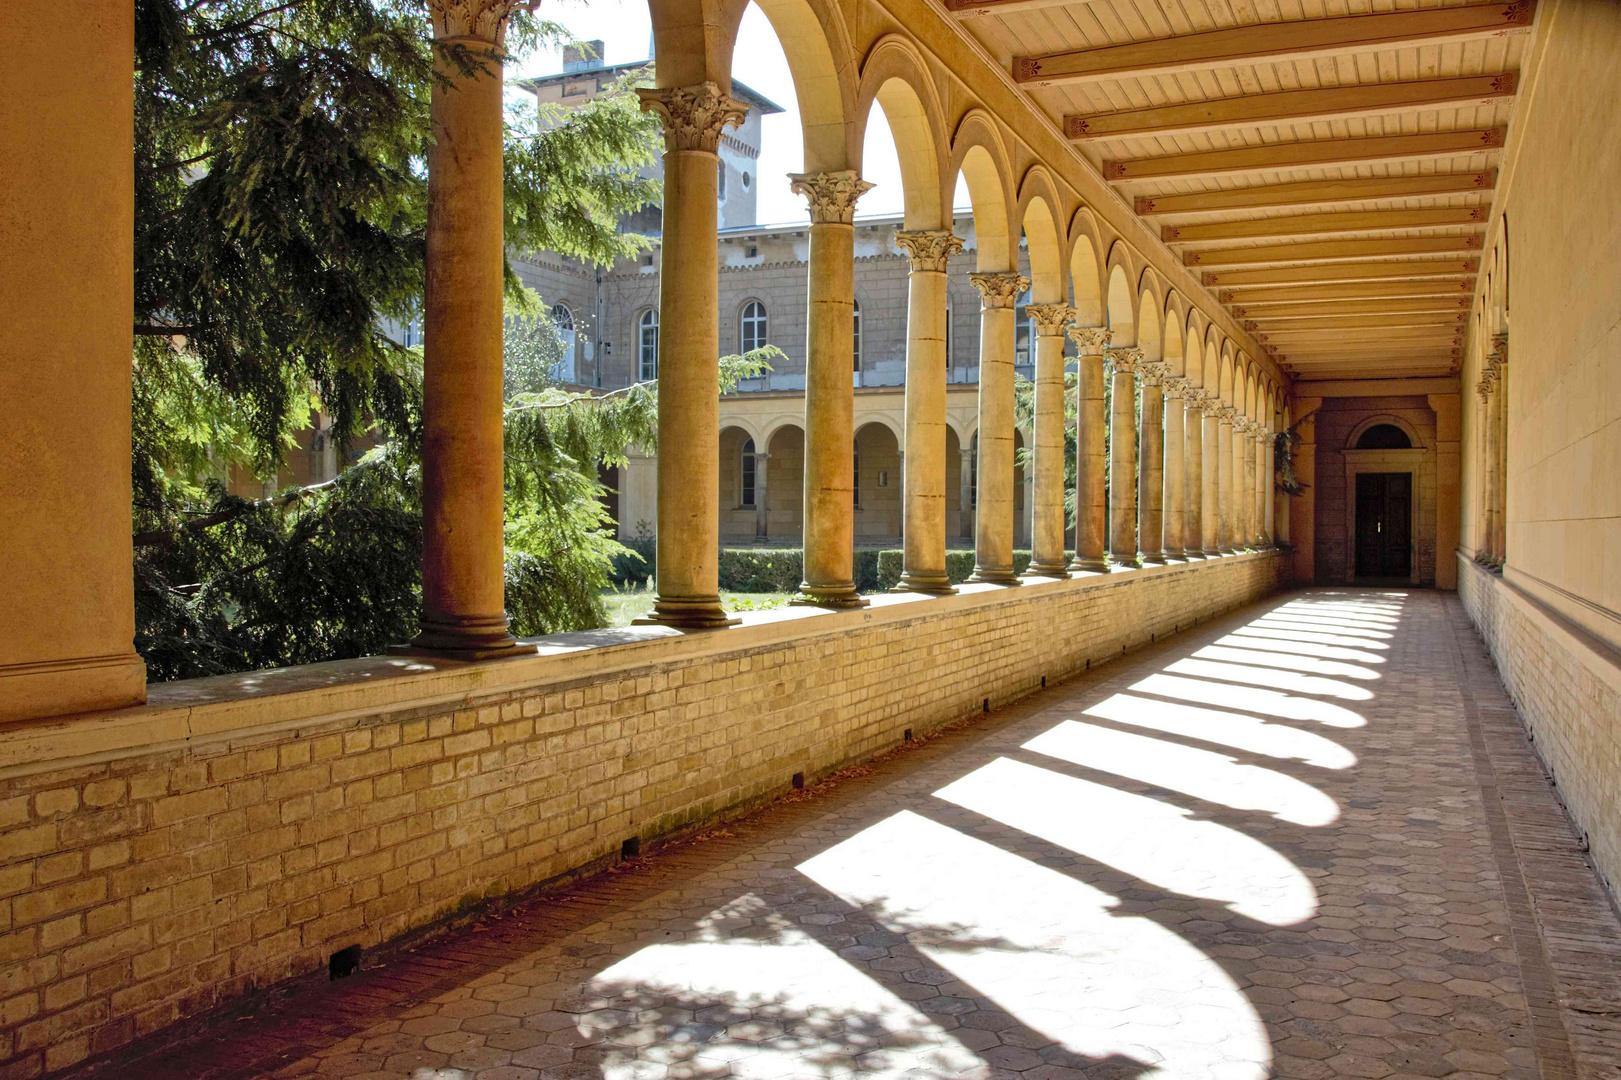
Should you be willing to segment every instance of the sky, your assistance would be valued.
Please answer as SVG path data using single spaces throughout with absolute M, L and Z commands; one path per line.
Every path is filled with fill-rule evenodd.
M 805 199 L 790 192 L 786 175 L 803 169 L 800 121 L 795 92 L 784 53 L 767 19 L 756 5 L 751 2 L 742 21 L 734 56 L 733 77 L 783 107 L 784 113 L 764 117 L 757 198 L 760 224 L 808 222 Z M 645 59 L 650 55 L 651 27 L 646 0 L 549 0 L 540 10 L 540 15 L 564 26 L 580 40 L 604 40 L 604 61 L 610 64 Z M 902 212 L 902 191 L 894 143 L 881 109 L 875 108 L 866 132 L 863 178 L 878 185 L 859 202 L 859 217 Z M 540 76 L 562 71 L 561 50 L 538 50 L 509 72 L 509 78 Z M 959 183 L 959 204 L 967 203 Z

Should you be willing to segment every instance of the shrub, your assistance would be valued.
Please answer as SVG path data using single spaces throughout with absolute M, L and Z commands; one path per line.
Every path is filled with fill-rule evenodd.
M 794 549 L 733 548 L 721 550 L 719 557 L 719 587 L 722 591 L 755 593 L 795 592 L 803 579 L 802 551 Z
M 872 589 L 863 588 L 862 591 L 886 591 L 895 587 L 900 581 L 903 563 L 903 552 L 899 550 L 885 550 L 876 553 L 876 586 Z M 975 562 L 974 552 L 969 550 L 947 550 L 946 555 L 946 570 L 948 579 L 952 585 L 964 583 L 973 573 Z M 1014 571 L 1021 575 L 1028 567 L 1031 560 L 1030 550 L 1015 550 L 1013 554 Z M 1073 552 L 1066 551 L 1066 559 L 1073 558 Z

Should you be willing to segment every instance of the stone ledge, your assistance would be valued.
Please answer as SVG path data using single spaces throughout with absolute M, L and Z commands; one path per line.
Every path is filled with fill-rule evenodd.
M 964 584 L 956 595 L 879 594 L 867 608 L 845 611 L 798 607 L 740 614 L 742 625 L 722 631 L 685 632 L 665 627 L 628 627 L 558 634 L 526 639 L 539 645 L 539 655 L 480 662 L 377 656 L 153 684 L 146 704 L 113 710 L 55 716 L 0 725 L 0 779 L 187 747 L 250 734 L 266 734 L 386 712 L 477 701 L 536 686 L 578 682 L 628 667 L 688 662 L 719 654 L 775 647 L 791 641 L 840 634 L 866 627 L 954 614 L 1049 593 L 1104 591 L 1147 579 L 1194 572 L 1224 563 L 1282 557 L 1274 550 L 1025 584 L 1017 589 L 992 584 Z

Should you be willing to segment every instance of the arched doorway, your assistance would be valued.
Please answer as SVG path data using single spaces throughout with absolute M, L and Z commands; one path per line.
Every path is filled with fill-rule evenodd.
M 1411 471 L 1394 472 L 1356 472 L 1355 479 L 1354 575 L 1358 579 L 1407 579 L 1411 574 L 1412 560 L 1413 492 Z M 1381 423 L 1370 427 L 1358 437 L 1355 449 L 1361 451 L 1392 451 L 1411 450 L 1412 444 L 1408 434 L 1395 424 Z

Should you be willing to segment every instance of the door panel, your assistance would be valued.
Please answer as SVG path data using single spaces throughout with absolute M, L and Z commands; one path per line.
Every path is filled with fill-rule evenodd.
M 1361 473 L 1356 476 L 1356 528 L 1354 560 L 1356 577 L 1385 578 L 1408 578 L 1411 572 L 1411 473 Z

